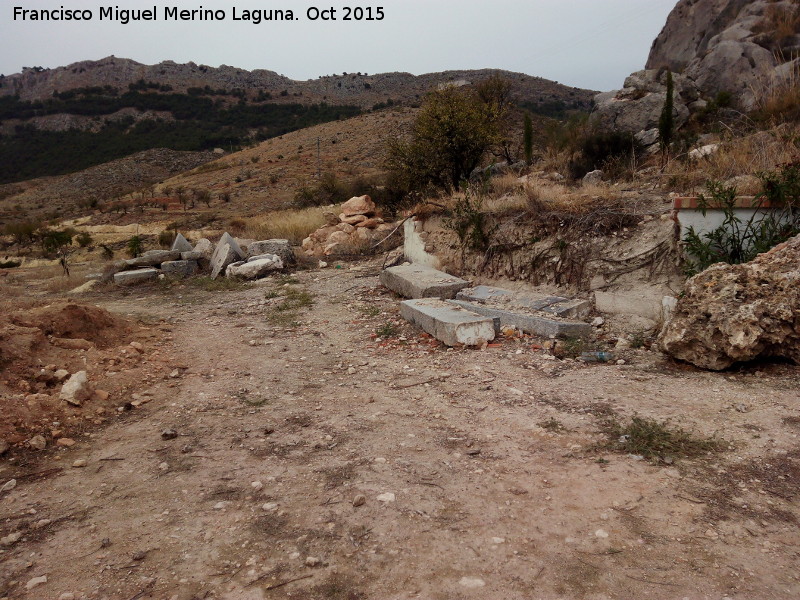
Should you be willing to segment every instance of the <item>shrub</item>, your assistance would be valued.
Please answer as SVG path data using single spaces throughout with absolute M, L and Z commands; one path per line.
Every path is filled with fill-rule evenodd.
M 161 232 L 158 238 L 158 242 L 161 247 L 168 248 L 172 246 L 176 237 L 176 231 L 167 229 Z
M 497 229 L 497 225 L 491 224 L 489 214 L 482 210 L 483 198 L 481 193 L 476 193 L 470 188 L 466 188 L 463 196 L 457 200 L 449 215 L 443 221 L 444 227 L 456 233 L 463 249 L 469 249 L 473 251 L 486 251 L 490 245 L 493 236 Z
M 640 145 L 630 132 L 601 131 L 587 134 L 582 141 L 580 151 L 569 163 L 569 176 L 573 179 L 581 178 L 590 171 L 606 167 L 614 162 L 624 161 L 635 157 L 640 151 Z
M 693 227 L 689 227 L 683 241 L 687 258 L 685 268 L 687 275 L 693 275 L 718 262 L 733 264 L 748 262 L 760 254 L 800 233 L 800 163 L 790 163 L 777 170 L 758 174 L 764 189 L 753 199 L 753 215 L 744 223 L 736 214 L 736 188 L 712 181 L 706 185 L 710 198 L 700 194 L 698 209 L 704 216 L 711 204 L 722 208 L 724 217 L 723 223 L 713 230 L 700 234 Z M 759 210 L 767 203 L 773 207 L 783 207 L 764 211 Z
M 428 186 L 450 190 L 457 189 L 460 184 L 479 164 L 484 154 L 499 138 L 499 123 L 502 117 L 498 107 L 483 101 L 476 95 L 469 94 L 460 88 L 446 87 L 428 95 L 413 124 L 409 141 L 392 137 L 388 145 L 387 168 L 398 177 L 404 179 L 409 189 L 423 189 Z
M 88 232 L 81 232 L 74 238 L 82 249 L 88 246 L 93 242 L 93 238 L 91 236 Z
M 40 228 L 37 234 L 39 238 L 43 252 L 48 255 L 58 252 L 71 244 L 76 232 L 70 228 L 63 230 L 54 230 L 47 228 Z
M 135 235 L 129 239 L 126 245 L 127 250 L 130 256 L 134 258 L 141 255 L 144 247 L 142 238 L 139 235 Z

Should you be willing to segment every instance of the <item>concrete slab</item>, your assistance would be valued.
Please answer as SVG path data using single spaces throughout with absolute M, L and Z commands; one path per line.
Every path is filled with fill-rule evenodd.
M 180 260 L 180 252 L 163 250 L 152 250 L 144 252 L 141 256 L 131 259 L 126 260 L 125 263 L 127 268 L 131 268 L 152 266 L 156 266 L 166 261 Z
M 460 300 L 448 300 L 451 304 L 487 317 L 499 318 L 502 325 L 516 328 L 527 333 L 546 337 L 553 336 L 562 338 L 573 337 L 589 337 L 592 329 L 590 324 L 578 321 L 566 320 L 558 320 L 537 314 L 533 312 L 518 312 Z
M 591 312 L 592 305 L 588 300 L 573 299 L 557 296 L 537 296 L 490 286 L 481 285 L 460 290 L 455 299 L 482 303 L 486 303 L 497 308 L 512 310 L 519 308 L 542 311 L 564 318 L 583 319 Z
M 459 278 L 431 268 L 419 265 L 408 264 L 388 268 L 381 272 L 380 279 L 381 283 L 390 289 L 405 297 L 414 299 L 423 298 L 454 298 L 458 291 L 468 286 L 469 282 Z
M 415 324 L 434 337 L 449 346 L 464 345 L 480 345 L 495 338 L 495 327 L 493 318 L 483 317 L 473 312 L 439 299 L 413 299 L 401 302 L 400 308 L 401 316 L 410 322 Z
M 114 274 L 113 278 L 115 284 L 124 286 L 137 284 L 152 280 L 156 280 L 161 272 L 159 269 L 151 268 L 141 269 L 121 272 Z

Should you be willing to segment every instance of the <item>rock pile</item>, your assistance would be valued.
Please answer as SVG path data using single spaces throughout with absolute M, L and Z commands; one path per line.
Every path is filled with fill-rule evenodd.
M 341 206 L 342 212 L 337 216 L 332 213 L 328 213 L 328 223 L 303 240 L 302 248 L 308 256 L 327 256 L 335 254 L 346 253 L 378 242 L 389 234 L 396 226 L 385 223 L 383 219 L 377 216 L 375 203 L 366 195 L 351 198 Z
M 747 361 L 764 356 L 783 357 L 800 364 L 800 254 L 800 235 L 756 257 L 752 262 L 737 265 L 715 264 L 687 281 L 684 297 L 680 298 L 660 337 L 661 348 L 673 357 L 707 369 L 720 370 L 742 361 Z
M 166 277 L 177 279 L 187 278 L 202 272 L 210 272 L 211 279 L 215 279 L 223 274 L 228 277 L 239 277 L 247 279 L 256 279 L 294 263 L 294 255 L 288 240 L 273 240 L 253 241 L 244 246 L 226 232 L 215 245 L 207 239 L 200 239 L 194 247 L 179 233 L 170 250 L 156 250 L 148 251 L 138 257 L 117 263 L 113 279 L 117 285 L 133 285 Z

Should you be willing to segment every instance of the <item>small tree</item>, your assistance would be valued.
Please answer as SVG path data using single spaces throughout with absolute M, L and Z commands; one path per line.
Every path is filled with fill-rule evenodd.
M 422 189 L 428 185 L 449 190 L 458 189 L 460 182 L 468 177 L 479 164 L 484 154 L 497 139 L 497 121 L 491 107 L 473 95 L 454 87 L 450 86 L 433 92 L 427 97 L 414 122 L 409 140 L 391 139 L 388 147 L 387 168 L 410 189 Z
M 135 258 L 141 255 L 143 250 L 143 240 L 139 235 L 135 235 L 131 238 L 130 238 L 127 244 L 127 251 L 131 257 Z
M 532 121 L 529 113 L 526 113 L 524 117 L 523 144 L 526 164 L 531 166 L 533 158 L 533 130 Z
M 674 127 L 673 110 L 673 80 L 671 71 L 668 70 L 666 76 L 666 97 L 658 123 L 659 143 L 662 153 L 662 161 L 666 162 L 669 152 L 669 148 L 672 140 Z

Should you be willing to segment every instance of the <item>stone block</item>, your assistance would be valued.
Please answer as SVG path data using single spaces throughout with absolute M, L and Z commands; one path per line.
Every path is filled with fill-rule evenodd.
M 226 232 L 222 236 L 215 249 L 210 261 L 211 265 L 211 278 L 216 279 L 231 263 L 245 259 L 244 254 L 236 241 Z
M 263 255 L 260 257 L 254 257 L 243 263 L 233 263 L 227 267 L 226 274 L 227 278 L 238 277 L 248 279 L 257 279 L 265 276 L 273 272 L 283 269 L 283 264 L 280 258 L 276 255 Z
M 171 248 L 172 251 L 182 252 L 189 252 L 193 250 L 192 245 L 188 241 L 182 234 L 178 233 L 175 239 Z
M 198 263 L 194 260 L 180 260 L 176 261 L 170 261 L 162 263 L 161 268 L 162 272 L 168 277 L 178 279 L 186 278 L 195 275 L 198 270 Z
M 562 318 L 577 319 L 583 319 L 591 313 L 592 305 L 588 300 L 572 299 L 556 296 L 543 296 L 539 297 L 528 294 L 515 292 L 490 286 L 476 286 L 463 289 L 456 295 L 456 299 L 489 304 L 494 307 L 512 311 L 516 308 L 546 312 Z
M 146 268 L 144 269 L 140 269 L 116 273 L 113 277 L 115 284 L 124 286 L 135 285 L 148 281 L 156 280 L 161 272 L 159 269 L 151 268 Z
M 483 304 L 466 302 L 462 300 L 450 300 L 449 303 L 462 308 L 487 317 L 499 318 L 502 325 L 516 328 L 524 332 L 545 337 L 553 336 L 562 338 L 573 337 L 588 337 L 591 333 L 591 325 L 580 321 L 558 320 L 537 314 L 533 312 L 517 312 L 510 310 L 491 307 Z
M 126 260 L 125 264 L 127 268 L 132 268 L 153 266 L 157 266 L 166 261 L 180 260 L 180 252 L 163 250 L 152 250 L 144 253 L 140 256 L 135 258 Z
M 492 318 L 487 318 L 443 300 L 427 298 L 402 301 L 400 310 L 401 316 L 410 322 L 415 324 L 434 337 L 449 346 L 464 345 L 472 346 L 480 345 L 495 338 L 495 325 Z
M 284 265 L 290 265 L 295 264 L 296 260 L 291 246 L 288 240 L 284 239 L 272 239 L 268 240 L 257 241 L 251 244 L 248 248 L 248 257 L 253 257 L 263 255 L 275 255 L 279 256 Z
M 388 268 L 381 272 L 380 279 L 381 283 L 402 296 L 413 299 L 424 298 L 442 298 L 447 299 L 454 298 L 458 291 L 468 286 L 469 282 L 462 279 L 434 269 L 419 265 L 409 264 Z

